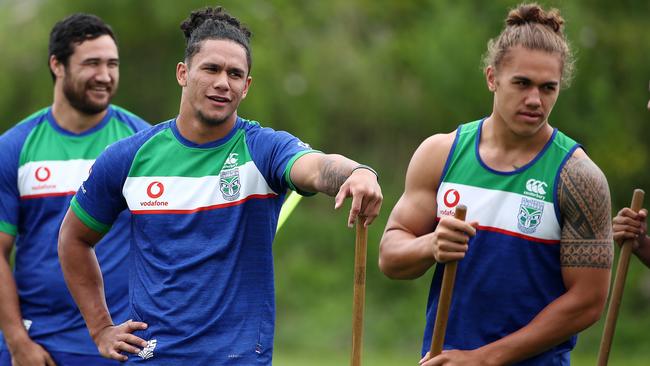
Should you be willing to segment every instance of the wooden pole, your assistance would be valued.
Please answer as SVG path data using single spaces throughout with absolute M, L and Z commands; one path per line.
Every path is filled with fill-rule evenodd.
M 608 360 L 617 320 L 619 310 L 622 299 L 632 248 L 634 244 L 635 239 L 627 239 L 622 245 L 615 277 L 604 329 L 601 341 L 597 365 L 600 366 L 607 366 Z M 644 196 L 644 191 L 640 189 L 635 189 L 630 208 L 637 213 L 642 207 Z
M 352 333 L 352 343 L 351 366 L 361 366 L 361 361 L 363 330 L 363 325 L 365 298 L 366 270 L 367 244 L 367 229 L 364 225 L 365 218 L 359 217 L 356 224 L 355 254 L 354 277 L 353 310 Z
M 457 267 L 457 261 L 450 261 L 445 264 L 442 283 L 432 338 L 430 353 L 430 359 L 438 355 L 442 352 L 451 302 Z M 465 221 L 467 208 L 463 205 L 457 205 L 455 212 L 455 218 Z

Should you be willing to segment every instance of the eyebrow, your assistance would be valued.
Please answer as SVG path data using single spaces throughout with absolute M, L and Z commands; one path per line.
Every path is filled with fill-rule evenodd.
M 512 80 L 519 81 L 524 81 L 530 83 L 532 83 L 532 80 L 524 76 L 513 76 Z M 559 85 L 559 82 L 557 81 L 547 81 L 549 82 L 544 82 L 540 84 L 543 86 L 555 86 Z
M 238 67 L 232 67 L 228 68 L 228 71 L 233 72 L 235 72 L 244 75 L 246 72 L 242 69 Z
M 99 61 L 104 60 L 106 60 L 100 57 L 91 57 L 89 58 L 84 59 L 80 62 L 84 63 L 87 62 Z M 117 61 L 119 62 L 119 58 L 110 58 L 106 59 L 108 62 Z

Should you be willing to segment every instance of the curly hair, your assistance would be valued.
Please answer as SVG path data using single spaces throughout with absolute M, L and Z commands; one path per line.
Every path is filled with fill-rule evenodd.
M 562 64 L 562 85 L 568 87 L 573 76 L 575 60 L 570 45 L 563 32 L 564 20 L 557 9 L 551 9 L 547 12 L 536 3 L 522 4 L 510 11 L 505 22 L 506 26 L 498 37 L 489 40 L 487 51 L 483 59 L 483 67 L 491 66 L 498 68 L 510 48 L 518 46 L 533 50 L 539 50 L 551 53 L 557 53 L 561 56 Z
M 218 6 L 216 7 L 208 7 L 198 10 L 193 11 L 186 20 L 181 23 L 180 27 L 186 39 L 185 60 L 189 63 L 192 57 L 200 51 L 202 41 L 210 39 L 224 39 L 233 41 L 241 45 L 245 49 L 249 73 L 252 66 L 250 39 L 252 32 L 237 19 L 229 14 L 222 7 Z
M 49 68 L 49 59 L 52 55 L 60 62 L 66 66 L 68 65 L 69 59 L 74 52 L 74 46 L 88 40 L 92 40 L 104 35 L 108 35 L 117 43 L 116 38 L 111 27 L 100 18 L 91 14 L 79 13 L 75 13 L 56 23 L 50 33 L 48 52 L 48 70 Z M 56 78 L 51 69 L 49 70 L 54 81 Z

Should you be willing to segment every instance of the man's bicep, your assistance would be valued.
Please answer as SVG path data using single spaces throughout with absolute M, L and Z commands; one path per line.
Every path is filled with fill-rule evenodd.
M 14 246 L 14 242 L 15 238 L 14 236 L 4 232 L 0 231 L 0 255 L 4 255 L 7 259 L 8 260 L 12 250 Z
M 316 192 L 316 182 L 321 161 L 323 154 L 317 153 L 307 153 L 309 154 L 304 154 L 298 157 L 288 169 L 290 178 L 289 182 L 298 190 L 312 192 Z
M 104 233 L 91 225 L 88 224 L 86 220 L 82 220 L 77 214 L 74 209 L 70 208 L 66 214 L 60 229 L 59 240 L 64 243 L 69 241 L 82 242 L 92 246 L 98 242 L 103 237 Z
M 404 192 L 395 206 L 390 216 L 387 226 L 387 230 L 396 229 L 409 232 L 417 236 L 421 236 L 434 230 L 437 211 L 436 197 L 440 174 L 437 170 L 442 170 L 436 164 L 435 159 L 431 159 L 431 149 L 427 146 L 425 142 L 415 153 L 409 165 L 406 176 Z
M 563 222 L 561 238 L 561 266 L 566 267 L 581 267 L 611 269 L 613 258 L 613 248 L 611 220 L 611 206 L 609 189 L 605 177 L 598 167 L 588 158 L 578 158 L 574 156 L 567 163 L 562 170 L 558 187 L 558 199 Z
M 405 192 L 400 198 L 393 209 L 387 223 L 387 231 L 396 229 L 408 232 L 418 237 L 426 234 L 434 230 L 435 226 L 436 212 L 435 193 L 421 191 L 419 192 Z

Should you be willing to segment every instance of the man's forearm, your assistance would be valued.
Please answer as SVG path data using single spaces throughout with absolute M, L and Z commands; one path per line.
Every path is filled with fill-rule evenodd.
M 533 357 L 565 341 L 572 336 L 585 329 L 594 323 L 600 318 L 603 308 L 600 300 L 589 302 L 585 301 L 581 294 L 574 294 L 566 293 L 545 307 L 529 324 L 517 331 L 499 340 L 484 346 L 478 350 L 484 353 L 486 359 L 497 365 L 512 364 Z
M 649 268 L 650 268 L 650 237 L 646 236 L 645 235 L 645 239 L 642 245 L 635 251 L 635 255 Z
M 23 325 L 16 285 L 12 272 L 9 266 L 8 259 L 4 256 L 0 256 L 0 297 L 3 301 L 0 301 L 0 327 L 6 340 L 8 347 L 12 349 L 14 345 L 24 339 L 29 339 L 28 333 Z
M 316 181 L 316 190 L 331 196 L 335 196 L 338 192 L 340 188 L 358 164 L 352 160 L 341 155 L 333 154 L 324 155 L 319 166 L 318 177 Z
M 73 239 L 66 238 L 62 235 L 59 245 L 59 256 L 65 280 L 67 285 L 85 320 L 90 333 L 93 337 L 102 329 L 113 324 L 105 299 L 102 274 L 93 248 L 86 243 Z
M 399 229 L 385 231 L 380 244 L 379 266 L 381 271 L 390 278 L 395 279 L 415 279 L 421 276 L 436 263 L 432 251 L 427 243 L 431 241 L 430 234 L 419 237 L 416 237 L 412 234 Z

